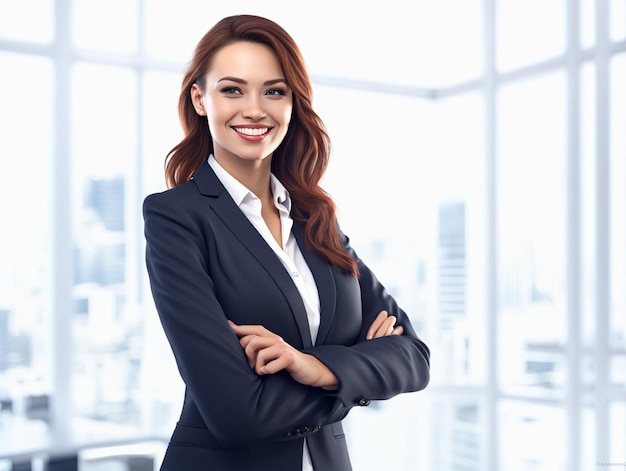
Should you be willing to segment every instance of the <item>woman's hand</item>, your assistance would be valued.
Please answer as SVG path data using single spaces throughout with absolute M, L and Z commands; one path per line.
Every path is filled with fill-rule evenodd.
M 251 368 L 259 375 L 273 374 L 285 369 L 298 383 L 328 390 L 334 390 L 338 388 L 339 382 L 335 375 L 325 365 L 312 355 L 303 353 L 289 345 L 279 336 L 268 330 L 261 325 L 237 325 L 229 321 L 230 326 L 239 338 L 240 343 L 243 348 Z
M 366 340 L 393 335 L 402 335 L 403 331 L 403 326 L 395 326 L 397 320 L 395 316 L 389 316 L 387 311 L 382 310 L 368 329 L 366 336 Z

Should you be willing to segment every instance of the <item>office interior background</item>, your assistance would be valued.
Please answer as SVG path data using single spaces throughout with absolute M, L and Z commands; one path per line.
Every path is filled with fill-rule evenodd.
M 182 71 L 200 37 L 221 17 L 242 12 L 264 15 L 283 25 L 300 45 L 314 82 L 314 103 L 331 135 L 334 150 L 324 186 L 337 202 L 341 224 L 359 253 L 410 315 L 416 330 L 432 349 L 432 382 L 427 389 L 351 412 L 346 429 L 355 471 L 506 471 L 584 471 L 626 466 L 626 0 L 380 0 L 376 1 L 48 0 L 0 1 L 0 470 L 42 469 L 73 457 L 80 470 L 156 470 L 182 402 L 183 388 L 152 302 L 145 271 L 141 203 L 146 194 L 164 190 L 163 157 L 181 138 L 176 106 Z

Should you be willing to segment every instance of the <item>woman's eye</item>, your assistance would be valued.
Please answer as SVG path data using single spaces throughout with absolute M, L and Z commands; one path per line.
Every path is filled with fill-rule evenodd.
M 282 96 L 286 95 L 286 91 L 283 89 L 277 88 L 273 88 L 275 89 L 269 89 L 266 93 L 266 94 L 274 96 Z
M 221 93 L 228 94 L 240 94 L 241 92 L 238 88 L 234 87 L 226 87 L 221 89 Z

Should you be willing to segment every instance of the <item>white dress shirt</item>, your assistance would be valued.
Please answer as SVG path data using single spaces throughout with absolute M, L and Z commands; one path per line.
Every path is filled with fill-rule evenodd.
M 260 199 L 241 183 L 231 175 L 210 155 L 207 161 L 236 204 L 276 254 L 290 275 L 302 298 L 307 314 L 313 345 L 315 344 L 320 322 L 320 308 L 319 295 L 314 278 L 307 264 L 291 231 L 293 222 L 290 216 L 291 202 L 289 194 L 285 188 L 273 174 L 270 175 L 270 183 L 273 196 L 273 201 L 280 214 L 282 247 L 278 243 L 272 235 L 263 218 L 261 211 L 262 205 Z M 303 452 L 303 464 L 302 471 L 314 471 L 311 460 L 305 440 Z

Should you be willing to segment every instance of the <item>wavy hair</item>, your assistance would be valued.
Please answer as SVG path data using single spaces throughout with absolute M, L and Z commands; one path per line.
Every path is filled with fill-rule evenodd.
M 167 155 L 165 162 L 165 176 L 168 187 L 174 187 L 191 179 L 192 175 L 213 150 L 213 144 L 206 117 L 197 114 L 192 104 L 191 89 L 195 82 L 202 86 L 204 77 L 216 52 L 223 47 L 234 42 L 247 41 L 266 45 L 274 52 L 293 94 L 293 111 L 287 134 L 272 156 L 271 169 L 288 191 L 292 199 L 292 219 L 304 225 L 305 245 L 341 271 L 358 276 L 357 263 L 343 247 L 336 219 L 336 208 L 334 200 L 318 185 L 328 165 L 330 153 L 330 140 L 323 123 L 312 107 L 312 85 L 301 54 L 294 40 L 281 26 L 266 18 L 250 15 L 238 15 L 224 18 L 208 31 L 198 44 L 183 78 L 178 108 L 184 137 Z

